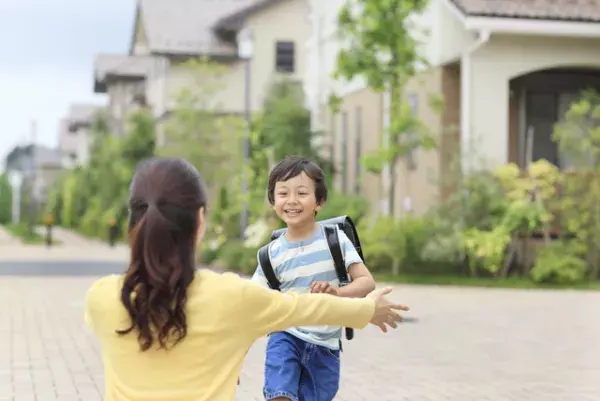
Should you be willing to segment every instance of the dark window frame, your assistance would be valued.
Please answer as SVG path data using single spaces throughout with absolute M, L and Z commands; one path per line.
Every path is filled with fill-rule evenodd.
M 275 46 L 275 68 L 277 72 L 282 73 L 286 73 L 290 74 L 295 72 L 296 57 L 295 46 L 295 42 L 291 41 L 276 41 Z

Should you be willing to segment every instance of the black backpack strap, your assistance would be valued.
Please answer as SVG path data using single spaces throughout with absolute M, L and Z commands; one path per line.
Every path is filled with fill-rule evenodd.
M 347 272 L 337 229 L 335 226 L 325 225 L 324 227 L 326 239 L 331 253 L 338 278 L 340 282 L 340 286 L 348 285 L 349 279 Z
M 273 267 L 271 263 L 269 252 L 270 243 L 260 248 L 258 252 L 258 257 L 261 268 L 269 285 L 270 288 L 276 290 L 280 291 L 280 283 L 275 274 Z
M 340 288 L 350 283 L 346 269 L 338 233 L 336 226 L 326 225 L 324 227 L 326 239 L 331 253 L 338 278 L 340 282 Z M 352 340 L 354 336 L 354 329 L 345 327 L 346 340 Z M 340 350 L 341 348 L 341 340 L 340 342 Z

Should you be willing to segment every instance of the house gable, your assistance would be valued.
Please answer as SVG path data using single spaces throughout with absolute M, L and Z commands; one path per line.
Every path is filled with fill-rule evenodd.
M 140 7 L 137 6 L 134 26 L 133 33 L 131 41 L 130 52 L 131 55 L 144 55 L 149 54 L 150 50 L 146 32 L 146 28 L 142 16 L 142 11 Z

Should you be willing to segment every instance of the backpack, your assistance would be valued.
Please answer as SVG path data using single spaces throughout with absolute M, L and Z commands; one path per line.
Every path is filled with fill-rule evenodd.
M 359 238 L 354 223 L 350 217 L 345 215 L 318 222 L 324 229 L 325 235 L 334 264 L 335 269 L 340 283 L 340 287 L 346 286 L 350 283 L 350 279 L 347 273 L 338 235 L 338 230 L 342 230 L 351 241 L 360 257 L 364 260 Z M 276 276 L 270 260 L 269 251 L 270 243 L 260 248 L 258 252 L 259 262 L 270 288 L 276 290 L 280 291 L 280 283 Z M 271 238 L 272 242 L 286 232 L 286 228 L 273 231 Z M 354 336 L 354 330 L 351 328 L 345 328 L 346 339 L 351 340 Z

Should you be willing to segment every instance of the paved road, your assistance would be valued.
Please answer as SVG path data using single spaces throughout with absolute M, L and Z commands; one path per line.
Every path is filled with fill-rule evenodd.
M 397 286 L 394 297 L 410 305 L 418 322 L 406 324 L 392 334 L 382 335 L 372 328 L 357 332 L 356 339 L 347 344 L 343 357 L 343 373 L 342 388 L 336 400 L 343 401 L 511 401 L 600 401 L 600 318 L 600 293 L 469 289 L 444 287 Z M 97 343 L 82 322 L 83 296 L 96 275 L 120 270 L 120 263 L 87 263 L 72 261 L 52 265 L 39 263 L 0 264 L 0 366 L 0 400 L 23 401 L 65 400 L 100 401 L 103 387 L 102 367 Z M 237 401 L 261 400 L 264 342 L 260 339 L 249 352 L 242 375 Z M 52 271 L 61 266 L 62 272 Z

